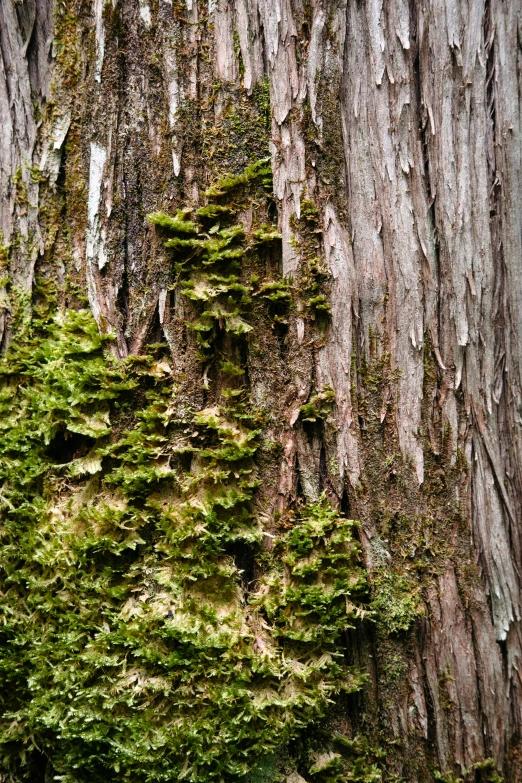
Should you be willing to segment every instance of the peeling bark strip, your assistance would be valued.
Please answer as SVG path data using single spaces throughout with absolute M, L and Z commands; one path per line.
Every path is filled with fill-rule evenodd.
M 372 675 L 361 701 L 344 705 L 343 730 L 384 748 L 386 774 L 409 782 L 433 780 L 433 768 L 457 775 L 490 757 L 508 781 L 522 781 L 522 629 L 521 625 L 522 417 L 522 5 L 520 0 L 311 0 L 156 0 L 65 0 L 58 2 L 0 0 L 0 264 L 3 349 L 39 299 L 43 282 L 55 284 L 59 306 L 75 308 L 86 295 L 100 331 L 115 334 L 114 351 L 120 358 L 166 340 L 186 404 L 203 408 L 210 368 L 195 362 L 191 303 L 181 295 L 172 260 L 145 219 L 147 212 L 205 205 L 204 189 L 221 174 L 236 173 L 270 153 L 281 245 L 271 260 L 292 286 L 293 308 L 279 331 L 259 322 L 266 353 L 250 355 L 246 381 L 252 400 L 271 413 L 272 439 L 281 446 L 261 495 L 260 512 L 275 529 L 299 496 L 315 501 L 321 492 L 361 525 L 361 538 L 380 615 L 348 640 L 348 653 Z M 237 218 L 247 227 L 253 212 L 247 206 Z

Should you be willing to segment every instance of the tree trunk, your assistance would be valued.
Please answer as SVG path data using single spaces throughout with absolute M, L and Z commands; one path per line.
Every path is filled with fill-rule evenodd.
M 216 410 L 222 391 L 242 388 L 251 409 L 262 410 L 261 445 L 252 459 L 259 485 L 250 498 L 262 533 L 259 545 L 235 544 L 224 550 L 234 562 L 243 605 L 263 576 L 274 541 L 291 529 L 292 514 L 320 503 L 361 524 L 357 529 L 369 591 L 344 639 L 344 660 L 369 676 L 351 695 L 331 696 L 336 705 L 306 725 L 360 742 L 367 772 L 333 772 L 337 751 L 328 738 L 316 749 L 311 728 L 284 733 L 272 767 L 252 780 L 327 781 L 383 779 L 387 781 L 490 780 L 522 781 L 522 628 L 520 523 L 522 504 L 522 48 L 522 7 L 519 0 L 388 0 L 207 0 L 1 0 L 0 169 L 2 252 L 2 342 L 9 378 L 29 377 L 28 370 L 8 369 L 19 342 L 54 290 L 54 312 L 78 311 L 85 300 L 117 363 L 168 345 L 154 372 L 176 385 L 172 412 L 190 428 L 185 412 Z M 233 210 L 251 251 L 237 279 L 249 279 L 251 302 L 232 325 L 232 315 L 203 316 L 198 277 L 189 280 L 175 260 L 185 234 L 145 215 L 159 212 L 185 222 L 209 203 Z M 50 728 L 28 730 L 4 717 L 2 781 L 97 779 L 92 766 L 69 766 L 57 757 Z M 104 481 L 111 455 L 81 477 L 53 480 L 37 492 L 77 531 L 78 508 L 121 497 Z M 98 431 L 59 425 L 57 418 L 46 437 L 46 460 L 62 465 L 91 454 Z M 269 155 L 273 178 L 273 201 L 258 181 L 226 182 Z M 195 242 L 210 242 L 222 229 L 218 211 L 215 225 L 204 216 Z M 101 433 L 103 449 L 131 425 L 111 408 L 112 435 Z M 13 596 L 15 567 L 4 567 L 1 590 Z M 120 774 L 98 748 L 101 779 Z M 155 502 L 165 503 L 178 492 L 153 485 Z M 199 779 L 188 763 L 170 779 Z M 140 767 L 121 761 L 125 774 L 144 780 Z M 219 361 L 233 362 L 240 380 L 229 378 Z M 31 582 L 27 583 L 16 599 L 30 606 Z M 158 595 L 143 576 L 135 588 Z M 6 716 L 23 709 L 6 698 Z M 147 533 L 136 550 L 146 561 Z M 203 452 L 186 469 L 197 475 Z M 45 625 L 35 605 L 27 615 Z M 138 395 L 130 408 L 146 405 Z M 251 771 L 260 759 L 247 757 Z

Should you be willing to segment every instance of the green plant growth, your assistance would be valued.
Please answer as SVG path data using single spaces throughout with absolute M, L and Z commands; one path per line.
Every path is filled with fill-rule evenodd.
M 274 544 L 275 564 L 260 581 L 260 588 L 253 600 L 254 605 L 264 610 L 272 625 L 274 638 L 285 638 L 289 644 L 314 643 L 328 644 L 328 640 L 335 640 L 347 627 L 347 617 L 352 619 L 365 613 L 359 599 L 356 607 L 348 596 L 362 598 L 366 589 L 366 574 L 358 567 L 359 547 L 352 534 L 355 522 L 341 518 L 322 496 L 319 503 L 306 506 L 299 510 L 293 529 Z
M 50 302 L 30 324 L 22 323 L 6 357 L 0 362 L 0 691 L 0 767 L 8 779 L 32 781 L 45 770 L 66 783 L 106 781 L 239 781 L 258 769 L 300 731 L 323 714 L 336 693 L 359 689 L 364 678 L 342 662 L 342 633 L 364 613 L 365 575 L 359 564 L 359 548 L 352 535 L 354 523 L 341 517 L 325 500 L 296 509 L 293 528 L 275 540 L 273 554 L 262 551 L 263 521 L 256 515 L 257 455 L 264 422 L 241 388 L 229 388 L 218 403 L 193 411 L 181 400 L 162 346 L 150 346 L 151 355 L 115 362 L 87 310 L 59 312 Z M 250 328 L 247 304 L 255 285 L 241 281 L 241 257 L 254 246 L 241 225 L 214 228 L 215 213 L 195 216 L 211 224 L 203 227 L 182 210 L 172 219 L 155 212 L 152 220 L 170 239 L 182 291 L 200 308 L 193 323 L 202 351 L 211 356 L 224 329 L 230 342 L 230 355 L 222 360 L 220 371 L 231 379 L 240 378 L 246 367 L 235 347 Z M 236 552 L 250 552 L 258 588 L 249 589 Z
M 331 721 L 335 721 L 335 707 L 329 717 L 331 722 L 325 721 L 308 730 L 306 742 L 302 744 L 299 754 L 300 767 L 306 769 L 305 778 L 312 783 L 379 783 L 382 779 L 382 767 L 387 753 L 380 748 L 373 747 L 364 736 L 358 735 L 349 737 L 332 729 Z
M 188 210 L 181 210 L 173 217 L 172 217 L 160 212 L 155 212 L 148 215 L 149 222 L 169 230 L 184 234 L 197 234 L 197 228 L 194 223 L 185 219 L 187 214 Z
M 314 782 L 321 783 L 380 783 L 382 775 L 378 765 L 368 760 L 368 755 L 373 755 L 366 747 L 358 753 L 355 750 L 359 740 L 350 740 L 343 738 L 350 747 L 351 752 L 347 753 L 348 747 L 343 748 L 343 752 L 328 751 L 314 754 L 312 758 L 313 762 L 309 770 L 310 777 Z
M 350 783 L 380 783 L 382 776 L 379 767 L 375 761 L 384 759 L 386 753 L 381 749 L 372 747 L 364 737 L 360 736 L 351 739 L 341 735 L 333 737 L 333 747 L 343 759 L 343 782 Z
M 309 400 L 300 409 L 300 416 L 303 421 L 312 422 L 325 419 L 332 409 L 335 401 L 335 394 L 331 386 L 325 386 L 317 393 L 311 396 Z
M 4 288 L 9 282 L 9 278 L 7 274 L 7 270 L 11 249 L 10 244 L 4 244 L 4 236 L 2 231 L 0 231 L 0 288 Z M 4 292 L 0 293 L 0 307 L 6 308 L 8 303 Z
M 331 312 L 328 296 L 329 273 L 321 256 L 320 238 L 322 234 L 318 212 L 314 202 L 306 198 L 302 198 L 300 206 L 300 219 L 293 218 L 293 225 L 299 236 L 294 240 L 301 256 L 301 262 L 298 283 L 305 309 L 312 319 L 319 319 L 329 316 Z
M 195 303 L 199 315 L 186 324 L 195 333 L 201 362 L 212 357 L 213 348 L 219 335 L 224 333 L 233 338 L 247 335 L 252 329 L 246 318 L 253 303 L 253 295 L 269 300 L 272 307 L 274 321 L 282 321 L 291 301 L 289 286 L 285 281 L 266 280 L 260 283 L 256 275 L 246 280 L 242 274 L 242 262 L 246 256 L 259 254 L 261 246 L 281 240 L 275 226 L 264 223 L 259 227 L 254 226 L 248 234 L 242 224 L 233 224 L 233 217 L 236 210 L 228 205 L 214 202 L 230 192 L 260 181 L 263 187 L 271 186 L 269 158 L 251 164 L 239 175 L 226 175 L 205 191 L 210 203 L 194 211 L 194 220 L 187 220 L 190 209 L 179 210 L 174 218 L 158 211 L 147 216 L 148 220 L 166 232 L 165 246 L 173 252 L 175 267 L 183 294 Z M 226 370 L 229 364 L 220 365 Z
M 229 174 L 224 175 L 220 180 L 208 188 L 205 192 L 206 198 L 213 198 L 223 196 L 236 187 L 247 184 L 253 180 L 260 177 L 263 178 L 263 182 L 267 187 L 271 187 L 272 183 L 272 175 L 270 161 L 270 157 L 266 157 L 246 167 L 243 172 L 237 175 Z
M 408 631 L 422 611 L 422 605 L 419 595 L 420 588 L 410 577 L 381 567 L 375 570 L 372 578 L 373 586 L 372 592 L 373 596 L 371 605 L 375 613 L 376 620 L 385 632 L 392 634 Z
M 504 778 L 498 772 L 494 761 L 492 758 L 477 762 L 463 772 L 462 776 L 456 776 L 448 772 L 444 773 L 437 770 L 434 771 L 435 780 L 444 783 L 473 783 L 478 780 L 481 783 L 504 783 Z

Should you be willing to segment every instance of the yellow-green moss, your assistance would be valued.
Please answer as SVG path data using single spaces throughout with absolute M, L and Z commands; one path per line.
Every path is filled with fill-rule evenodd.
M 264 414 L 253 406 L 240 380 L 246 369 L 240 346 L 251 328 L 248 308 L 253 296 L 269 296 L 286 290 L 242 279 L 242 259 L 264 243 L 230 218 L 202 229 L 196 219 L 215 219 L 210 211 L 191 220 L 183 209 L 173 219 L 154 213 L 153 222 L 166 234 L 181 289 L 198 311 L 192 322 L 205 363 L 220 359 L 221 397 L 203 409 L 192 409 L 181 397 L 163 346 L 150 346 L 150 354 L 116 363 L 88 311 L 58 310 L 50 290 L 41 294 L 42 303 L 31 322 L 15 323 L 16 337 L 0 368 L 0 533 L 3 555 L 0 567 L 0 686 L 4 708 L 0 720 L 0 755 L 3 772 L 19 780 L 32 780 L 46 758 L 47 772 L 68 783 L 100 781 L 237 781 L 253 773 L 305 727 L 325 713 L 335 694 L 359 689 L 364 677 L 342 661 L 343 630 L 362 615 L 366 581 L 351 523 L 324 500 L 295 508 L 292 528 L 274 539 L 272 553 L 262 549 L 263 522 L 256 512 L 257 455 L 264 428 Z M 216 188 L 216 197 L 266 174 L 263 163 L 231 182 L 225 177 Z M 254 573 L 246 575 L 237 552 L 248 551 Z M 224 331 L 227 335 L 228 354 L 216 351 Z

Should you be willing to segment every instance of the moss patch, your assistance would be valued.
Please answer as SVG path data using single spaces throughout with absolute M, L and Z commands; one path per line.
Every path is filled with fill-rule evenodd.
M 393 634 L 408 631 L 419 615 L 423 613 L 423 605 L 419 595 L 420 589 L 418 585 L 406 575 L 381 568 L 378 568 L 372 576 L 373 594 L 372 608 L 376 614 L 376 620 L 381 624 L 384 631 Z
M 266 772 L 267 760 L 326 711 L 335 694 L 360 689 L 363 677 L 343 660 L 342 632 L 362 614 L 366 584 L 352 525 L 322 499 L 315 505 L 298 504 L 285 531 L 272 536 L 273 547 L 267 550 L 263 519 L 256 514 L 257 458 L 265 424 L 263 412 L 252 405 L 243 382 L 250 303 L 257 297 L 272 308 L 288 307 L 284 281 L 244 279 L 243 262 L 277 239 L 275 229 L 266 223 L 247 227 L 232 221 L 233 211 L 209 209 L 195 216 L 183 209 L 173 217 L 154 214 L 151 219 L 165 235 L 180 289 L 194 309 L 190 322 L 212 399 L 199 409 L 187 402 L 162 345 L 151 346 L 147 355 L 116 363 L 88 311 L 58 310 L 49 298 L 30 323 L 19 324 L 17 337 L 0 367 L 0 504 L 3 557 L 0 572 L 0 663 L 3 712 L 0 721 L 1 768 L 18 780 L 33 780 L 43 768 L 65 781 L 231 781 Z M 267 174 L 257 163 L 242 176 L 220 181 L 210 197 L 221 207 L 223 196 Z

